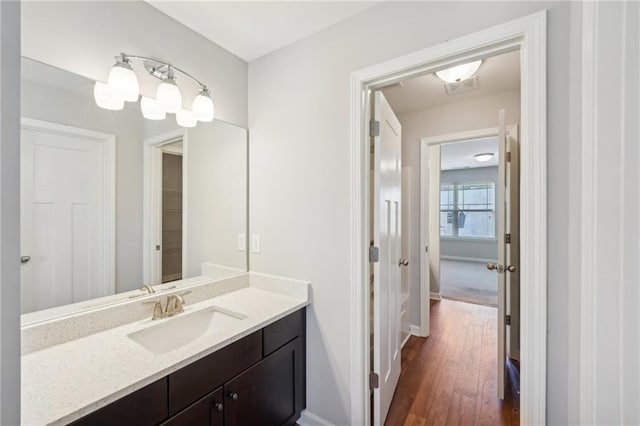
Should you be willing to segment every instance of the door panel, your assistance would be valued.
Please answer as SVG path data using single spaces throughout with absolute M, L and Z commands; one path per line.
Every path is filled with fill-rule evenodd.
M 105 178 L 105 148 L 102 142 L 78 136 L 28 128 L 23 128 L 21 135 L 21 237 L 22 255 L 32 258 L 22 266 L 22 313 L 85 300 L 105 295 L 110 286 L 106 281 L 106 245 L 104 229 L 106 225 Z
M 400 257 L 401 253 L 401 125 L 381 92 L 376 92 L 374 96 L 374 119 L 380 123 L 380 135 L 374 138 L 373 183 L 373 243 L 380 248 L 379 261 L 373 265 L 374 284 L 374 357 L 373 368 L 379 375 L 379 388 L 374 390 L 374 424 L 383 424 L 387 414 L 400 374 L 400 355 L 401 333 L 400 325 L 401 289 Z
M 505 322 L 506 306 L 505 273 L 499 267 L 506 264 L 506 246 L 505 242 L 506 226 L 506 196 L 508 192 L 506 187 L 507 183 L 506 174 L 506 151 L 505 111 L 500 109 L 498 120 L 499 136 L 498 134 L 499 154 L 499 170 L 497 194 L 498 240 L 498 308 L 498 325 L 497 329 L 498 333 L 497 376 L 498 387 L 497 388 L 499 398 L 504 400 L 505 380 L 506 344 Z
M 520 360 L 520 261 L 519 257 L 520 253 L 519 247 L 520 243 L 519 232 L 519 128 L 516 124 L 508 130 L 506 135 L 507 141 L 507 147 L 511 161 L 507 163 L 507 187 L 510 193 L 506 207 L 508 213 L 506 217 L 507 223 L 507 231 L 510 235 L 510 242 L 507 252 L 507 264 L 516 266 L 515 272 L 506 272 L 507 312 L 510 317 L 510 325 L 506 325 L 508 329 L 507 338 L 507 354 L 510 359 Z

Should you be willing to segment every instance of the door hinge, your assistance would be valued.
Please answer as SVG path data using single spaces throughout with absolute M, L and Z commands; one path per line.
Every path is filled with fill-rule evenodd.
M 374 263 L 378 262 L 379 260 L 379 248 L 375 246 L 370 246 L 369 249 L 369 262 Z
M 370 389 L 378 389 L 379 387 L 379 374 L 372 371 L 369 376 L 369 381 Z
M 507 325 L 511 325 L 511 317 L 510 315 L 506 315 L 505 318 L 505 324 Z
M 512 234 L 508 233 L 506 234 L 505 235 L 505 243 L 507 244 L 511 244 L 511 235 Z
M 511 162 L 511 152 L 506 152 L 505 157 L 506 162 Z
M 370 136 L 373 137 L 378 137 L 380 134 L 380 122 L 375 120 L 370 120 Z

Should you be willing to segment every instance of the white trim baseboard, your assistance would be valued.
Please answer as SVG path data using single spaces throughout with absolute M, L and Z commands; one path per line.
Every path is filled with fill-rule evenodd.
M 351 342 L 351 375 L 350 380 L 351 424 L 367 424 L 371 423 L 368 375 L 370 371 L 369 352 L 369 321 L 370 303 L 368 278 L 369 212 L 368 178 L 370 169 L 368 123 L 370 112 L 370 89 L 390 84 L 451 65 L 483 58 L 518 49 L 521 53 L 521 114 L 522 120 L 521 143 L 521 269 L 523 273 L 521 279 L 521 350 L 523 367 L 521 377 L 521 420 L 523 424 L 546 424 L 547 300 L 547 199 L 546 44 L 546 9 L 536 13 L 431 47 L 352 73 L 351 78 L 351 106 L 350 183 L 351 190 L 350 217 L 350 234 Z
M 332 423 L 321 417 L 313 413 L 306 409 L 302 411 L 300 418 L 299 418 L 296 423 L 301 426 L 334 426 Z
M 410 337 L 411 335 L 421 337 L 425 337 L 421 335 L 421 330 L 420 326 L 411 324 L 410 326 L 409 324 L 409 333 Z

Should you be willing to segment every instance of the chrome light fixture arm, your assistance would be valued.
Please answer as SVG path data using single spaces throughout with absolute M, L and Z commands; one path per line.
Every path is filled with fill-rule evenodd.
M 151 75 L 161 80 L 165 79 L 164 75 L 172 76 L 173 71 L 177 71 L 189 78 L 200 86 L 203 91 L 208 91 L 207 86 L 199 80 L 187 72 L 169 63 L 163 61 L 148 57 L 137 55 L 130 55 L 122 52 L 116 59 L 127 62 L 132 59 L 143 61 L 144 66 Z

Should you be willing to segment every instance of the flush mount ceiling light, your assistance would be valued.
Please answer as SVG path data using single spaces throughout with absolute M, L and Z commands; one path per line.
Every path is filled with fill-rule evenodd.
M 207 86 L 186 72 L 168 63 L 145 57 L 121 53 L 118 57 L 108 76 L 107 83 L 97 82 L 94 87 L 94 99 L 99 107 L 110 110 L 120 110 L 124 108 L 124 102 L 137 102 L 140 93 L 138 80 L 130 60 L 138 60 L 142 61 L 146 70 L 153 76 L 161 81 L 156 91 L 156 99 L 143 96 L 140 103 L 143 116 L 151 120 L 164 120 L 167 113 L 175 113 L 178 124 L 184 127 L 194 127 L 198 121 L 211 122 L 214 117 L 214 105 Z M 193 101 L 191 111 L 182 108 L 182 95 L 176 81 L 175 72 L 178 72 L 192 80 L 199 86 L 199 92 Z
M 445 83 L 451 83 L 460 82 L 466 80 L 474 75 L 477 71 L 482 63 L 482 60 L 472 62 L 463 64 L 439 71 L 434 74 Z
M 485 162 L 490 160 L 490 159 L 494 157 L 494 153 L 481 153 L 474 155 L 474 157 L 477 161 L 481 162 Z

